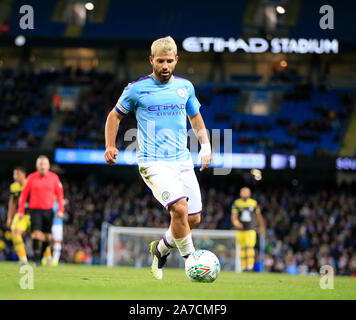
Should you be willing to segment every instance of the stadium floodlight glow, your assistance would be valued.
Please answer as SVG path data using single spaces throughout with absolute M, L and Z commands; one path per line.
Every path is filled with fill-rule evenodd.
M 251 174 L 254 175 L 261 175 L 261 171 L 258 169 L 251 169 Z
M 91 2 L 87 2 L 85 5 L 86 10 L 90 11 L 94 9 L 94 4 Z
M 26 38 L 22 35 L 20 35 L 16 37 L 14 41 L 16 46 L 22 47 L 21 46 L 25 45 L 26 41 Z
M 285 12 L 286 12 L 284 7 L 279 5 L 276 7 L 276 11 L 280 14 L 285 14 Z

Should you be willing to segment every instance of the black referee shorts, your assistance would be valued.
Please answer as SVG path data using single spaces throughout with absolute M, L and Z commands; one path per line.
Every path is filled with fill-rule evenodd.
M 34 209 L 30 209 L 29 211 L 31 219 L 31 231 L 38 230 L 42 231 L 44 233 L 51 233 L 51 231 L 53 220 L 54 214 L 52 209 L 46 210 Z

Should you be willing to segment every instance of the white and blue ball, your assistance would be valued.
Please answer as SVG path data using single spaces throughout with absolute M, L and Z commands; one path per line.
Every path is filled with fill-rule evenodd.
M 211 282 L 215 281 L 219 274 L 221 269 L 219 260 L 215 254 L 208 250 L 198 250 L 189 255 L 185 263 L 185 271 L 187 276 L 191 281 L 200 282 Z

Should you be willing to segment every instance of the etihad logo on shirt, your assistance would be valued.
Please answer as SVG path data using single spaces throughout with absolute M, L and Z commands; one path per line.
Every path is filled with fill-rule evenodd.
M 161 111 L 177 111 L 184 110 L 185 108 L 185 104 L 175 105 L 171 104 L 173 105 L 158 105 L 150 106 L 148 107 L 148 111 L 154 112 Z

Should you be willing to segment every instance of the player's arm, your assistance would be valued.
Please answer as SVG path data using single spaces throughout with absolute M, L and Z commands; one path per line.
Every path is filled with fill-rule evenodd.
M 115 164 L 117 155 L 118 154 L 118 150 L 116 147 L 116 139 L 118 130 L 120 123 L 120 122 L 124 117 L 124 115 L 119 113 L 117 110 L 117 106 L 116 108 L 115 106 L 109 114 L 106 121 L 105 128 L 105 144 L 106 148 L 105 155 L 105 159 L 108 164 L 111 165 Z
M 32 182 L 32 181 L 31 177 L 28 177 L 25 186 L 20 195 L 18 205 L 18 210 L 19 218 L 21 219 L 25 212 L 25 204 L 27 201 L 30 193 Z
M 62 183 L 61 183 L 59 178 L 57 175 L 56 180 L 57 180 L 55 184 L 55 192 L 56 198 L 58 205 L 58 209 L 56 217 L 61 218 L 63 217 L 64 207 L 64 196 Z
M 262 216 L 260 207 L 259 204 L 256 208 L 256 214 L 259 227 L 259 234 L 260 236 L 264 235 L 265 227 L 263 216 Z
M 233 204 L 231 214 L 231 219 L 233 226 L 237 228 L 238 229 L 242 229 L 242 227 L 243 227 L 241 223 L 238 219 L 238 209 L 235 204 Z
M 10 195 L 8 205 L 7 221 L 6 224 L 7 228 L 9 229 L 11 225 L 15 212 L 16 208 L 16 202 L 14 197 L 11 193 Z
M 188 118 L 190 122 L 191 126 L 201 145 L 201 149 L 199 153 L 198 160 L 198 164 L 200 164 L 200 160 L 202 162 L 202 166 L 199 171 L 205 170 L 204 169 L 209 167 L 211 163 L 211 148 L 207 132 L 204 121 L 199 111 L 197 114 L 193 115 L 188 115 Z

